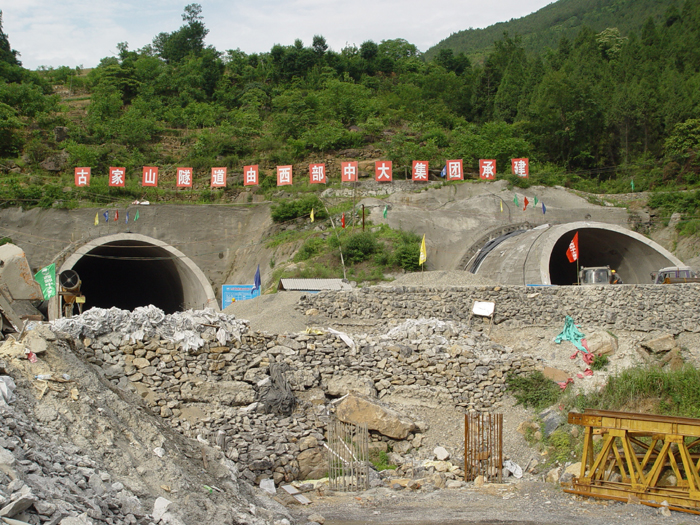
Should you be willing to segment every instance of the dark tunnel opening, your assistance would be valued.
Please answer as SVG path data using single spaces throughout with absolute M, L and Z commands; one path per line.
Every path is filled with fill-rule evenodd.
M 577 230 L 579 237 L 579 256 L 578 267 L 610 266 L 610 268 L 616 270 L 626 284 L 650 283 L 650 273 L 672 263 L 665 256 L 649 245 L 628 235 L 607 229 L 591 228 L 583 228 Z M 557 240 L 550 257 L 549 263 L 550 283 L 556 285 L 571 285 L 577 283 L 577 264 L 569 262 L 566 256 L 567 249 L 576 232 L 572 230 Z
M 171 253 L 162 248 L 137 241 L 121 240 L 96 247 L 82 257 L 72 268 L 78 273 L 82 282 L 81 290 L 86 299 L 84 309 L 95 307 L 105 308 L 116 307 L 127 310 L 132 310 L 137 307 L 152 304 L 161 309 L 167 314 L 182 310 L 184 302 L 183 285 Z

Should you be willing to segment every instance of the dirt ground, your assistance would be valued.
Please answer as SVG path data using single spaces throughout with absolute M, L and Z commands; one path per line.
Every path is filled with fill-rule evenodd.
M 488 484 L 478 489 L 471 484 L 465 488 L 438 490 L 427 492 L 379 488 L 360 493 L 333 493 L 321 495 L 315 492 L 307 493 L 312 502 L 309 506 L 290 509 L 303 522 L 308 515 L 319 514 L 326 519 L 325 525 L 432 525 L 487 524 L 552 525 L 559 524 L 594 525 L 625 524 L 687 524 L 700 523 L 700 516 L 679 512 L 671 512 L 671 516 L 663 516 L 659 509 L 637 504 L 601 501 L 567 494 L 556 485 L 525 479 L 503 484 Z

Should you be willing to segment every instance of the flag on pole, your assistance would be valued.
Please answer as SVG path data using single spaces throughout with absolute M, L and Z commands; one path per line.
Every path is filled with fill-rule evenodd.
M 534 205 L 535 207 L 538 203 L 539 202 L 537 196 L 535 196 L 534 199 Z
M 523 211 L 525 211 L 526 210 L 529 203 L 529 199 L 528 201 L 527 197 L 524 197 L 524 206 Z
M 631 189 L 633 193 L 635 190 L 634 180 L 632 178 L 631 183 Z
M 516 193 L 513 200 L 513 201 L 517 208 L 518 206 L 519 208 L 519 203 L 518 198 Z
M 255 291 L 259 291 L 261 287 L 261 281 L 259 263 L 254 277 L 254 285 L 252 290 L 251 291 L 251 295 L 255 293 Z
M 107 211 L 106 210 L 103 214 L 103 216 L 105 220 L 105 222 L 108 222 L 109 220 L 109 212 Z
M 96 211 L 96 213 L 94 221 L 94 225 L 97 226 L 98 226 L 99 222 L 99 215 Z
M 343 213 L 341 217 L 341 225 L 344 230 L 345 227 L 345 213 Z
M 424 235 L 421 244 L 420 250 L 419 261 L 419 265 L 421 265 L 422 266 L 427 259 L 427 254 L 425 242 L 425 233 Z
M 543 215 L 546 214 L 546 208 L 544 203 L 542 203 L 542 211 Z
M 446 176 L 446 166 L 447 168 L 446 164 L 441 171 L 440 176 L 443 178 L 447 177 Z
M 576 232 L 566 252 L 566 255 L 570 263 L 577 261 L 579 257 L 578 236 L 578 232 Z
M 383 212 L 383 218 L 387 218 L 388 206 L 389 205 L 385 205 Z
M 313 224 L 314 221 L 314 209 L 312 208 L 310 215 L 310 219 Z
M 119 217 L 118 210 L 115 210 L 115 212 L 114 221 L 118 221 Z
M 502 214 L 503 210 L 503 201 L 501 198 L 499 202 L 500 204 L 500 211 Z
M 139 218 L 139 211 L 137 210 L 134 218 L 134 222 L 138 220 Z
M 125 223 L 128 224 L 129 220 L 129 211 L 127 210 L 125 219 Z

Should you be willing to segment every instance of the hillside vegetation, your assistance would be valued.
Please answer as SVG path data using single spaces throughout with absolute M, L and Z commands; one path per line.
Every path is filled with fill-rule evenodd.
M 495 24 L 482 29 L 468 29 L 454 33 L 425 52 L 425 56 L 431 59 L 435 58 L 440 50 L 451 49 L 455 54 L 464 53 L 471 59 L 479 61 L 492 51 L 495 43 L 503 37 L 504 33 L 521 38 L 523 46 L 527 51 L 539 53 L 551 49 L 556 49 L 562 36 L 572 41 L 584 26 L 601 33 L 605 28 L 616 27 L 622 35 L 626 36 L 633 32 L 639 33 L 647 19 L 651 17 L 657 23 L 663 23 L 670 13 L 678 10 L 680 3 L 676 0 L 558 0 L 526 16 Z
M 497 41 L 481 65 L 445 49 L 428 62 L 408 40 L 395 39 L 332 51 L 320 34 L 308 46 L 298 39 L 291 45 L 276 45 L 268 52 L 250 55 L 235 49 L 221 51 L 205 44 L 207 31 L 199 4 L 186 5 L 180 30 L 156 35 L 151 45 L 132 51 L 126 43 L 118 43 L 118 56 L 106 57 L 88 73 L 64 67 L 33 72 L 23 69 L 4 34 L 0 40 L 0 113 L 1 199 L 6 206 L 68 206 L 137 198 L 199 202 L 230 201 L 242 188 L 242 166 L 258 163 L 264 176 L 259 190 L 272 199 L 277 191 L 273 173 L 276 165 L 295 165 L 295 181 L 306 179 L 308 162 L 333 162 L 336 158 L 392 160 L 400 177 L 413 160 L 428 160 L 435 178 L 447 159 L 463 158 L 467 177 L 476 177 L 479 158 L 497 159 L 499 177 L 508 176 L 511 157 L 528 157 L 532 163 L 529 181 L 509 176 L 514 184 L 559 184 L 595 192 L 627 192 L 635 181 L 635 190 L 694 188 L 700 181 L 700 4 L 687 0 L 680 9 L 668 9 L 660 21 L 648 16 L 640 32 L 624 37 L 616 27 L 597 31 L 583 25 L 573 38 L 562 37 L 552 52 L 528 53 L 523 40 L 506 36 Z M 194 190 L 176 192 L 173 181 L 175 166 L 194 167 Z M 158 165 L 162 172 L 160 189 L 141 188 L 141 166 Z M 210 167 L 228 166 L 230 184 L 225 191 L 209 189 Z M 127 188 L 107 188 L 108 166 L 127 167 Z M 73 188 L 73 167 L 91 166 L 93 175 L 90 188 Z M 311 191 L 319 189 L 296 183 L 287 191 Z M 337 167 L 329 173 L 331 185 L 340 181 Z

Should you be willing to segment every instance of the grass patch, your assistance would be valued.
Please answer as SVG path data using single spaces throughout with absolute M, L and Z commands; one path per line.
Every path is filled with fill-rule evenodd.
M 557 384 L 543 375 L 539 370 L 526 375 L 516 375 L 512 374 L 508 376 L 507 381 L 508 389 L 518 402 L 527 408 L 531 407 L 538 411 L 542 410 L 558 402 L 562 396 L 561 390 Z
M 602 390 L 586 395 L 577 395 L 572 401 L 571 406 L 581 410 L 586 408 L 631 411 L 640 411 L 673 416 L 700 418 L 700 372 L 689 364 L 678 370 L 664 370 L 655 366 L 630 368 L 610 378 Z
M 604 369 L 609 365 L 609 360 L 607 355 L 597 355 L 599 356 L 594 356 L 593 361 L 591 364 L 591 369 L 594 371 L 599 371 Z
M 369 460 L 377 471 L 388 470 L 395 470 L 397 467 L 397 465 L 390 463 L 387 452 L 379 450 L 370 450 L 369 455 Z

